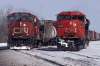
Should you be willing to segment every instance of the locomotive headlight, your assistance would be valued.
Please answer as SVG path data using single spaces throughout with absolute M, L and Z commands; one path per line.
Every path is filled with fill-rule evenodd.
M 77 26 L 75 22 L 73 25 L 75 28 Z
M 23 24 L 23 26 L 26 26 L 26 24 Z

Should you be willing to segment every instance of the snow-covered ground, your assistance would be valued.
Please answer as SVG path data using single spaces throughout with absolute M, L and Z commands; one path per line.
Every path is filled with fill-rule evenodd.
M 91 43 L 90 41 L 90 46 L 86 49 L 84 49 L 80 51 L 76 52 L 66 51 L 60 51 L 55 48 L 57 47 L 50 47 L 42 48 L 34 50 L 34 49 L 30 51 L 20 51 L 28 54 L 39 56 L 37 57 L 40 57 L 45 58 L 54 62 L 61 64 L 65 66 L 69 66 L 67 65 L 72 66 L 100 66 L 100 41 L 92 41 Z
M 32 57 L 30 56 L 25 54 L 12 50 L 0 50 L 0 66 L 57 66 L 52 64 L 51 64 L 43 60 L 35 58 L 33 55 Z
M 7 43 L 0 43 L 0 47 L 7 47 Z
M 31 57 L 35 57 L 36 59 L 41 60 L 39 59 L 43 60 L 44 64 L 48 62 L 48 63 L 53 64 L 53 66 L 56 66 L 54 65 L 58 66 L 100 66 L 100 41 L 91 41 L 89 47 L 86 49 L 81 50 L 77 52 L 69 51 L 61 51 L 59 50 L 54 46 L 45 47 L 37 48 L 30 50 L 31 51 L 23 50 L 17 51 L 17 52 L 27 55 Z M 20 56 L 23 57 L 25 56 Z

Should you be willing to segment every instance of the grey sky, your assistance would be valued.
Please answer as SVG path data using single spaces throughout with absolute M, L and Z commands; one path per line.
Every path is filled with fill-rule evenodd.
M 98 32 L 100 32 L 100 31 L 99 27 L 100 28 L 99 24 L 100 26 L 100 14 L 99 16 L 100 10 L 100 6 L 99 8 L 100 4 L 100 1 L 98 0 L 0 0 L 0 8 L 13 8 L 13 9 L 18 11 L 23 10 L 23 11 L 26 10 L 33 13 L 39 17 L 39 18 L 46 19 L 51 19 L 56 20 L 56 17 L 57 13 L 61 12 L 61 11 L 76 10 L 82 11 L 82 12 L 86 14 L 89 19 L 90 19 L 91 23 L 90 29 L 95 30 Z

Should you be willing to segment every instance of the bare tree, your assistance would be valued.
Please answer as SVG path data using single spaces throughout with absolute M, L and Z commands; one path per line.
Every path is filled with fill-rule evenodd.
M 7 34 L 8 30 L 7 23 L 7 16 L 12 10 L 10 7 L 9 8 L 1 9 L 0 10 L 0 42 L 7 42 Z

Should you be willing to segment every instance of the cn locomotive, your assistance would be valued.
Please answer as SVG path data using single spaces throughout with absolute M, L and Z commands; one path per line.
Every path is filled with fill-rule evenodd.
M 39 35 L 40 37 L 39 32 L 39 19 L 34 15 L 30 13 L 24 12 L 13 12 L 15 13 L 8 14 L 7 18 L 8 24 L 8 47 L 13 49 L 13 47 L 19 47 L 23 46 L 27 47 L 27 49 L 33 48 L 34 47 L 38 47 L 39 42 L 40 38 Z
M 83 13 L 79 11 L 62 11 L 64 12 L 60 12 L 57 16 L 57 21 L 55 27 L 56 25 L 57 35 L 57 39 L 56 44 L 57 42 L 57 48 L 61 49 L 62 48 L 66 48 L 71 50 L 78 51 L 81 49 L 83 49 L 87 47 L 89 43 L 88 34 L 89 28 L 89 24 L 90 22 L 89 21 Z

